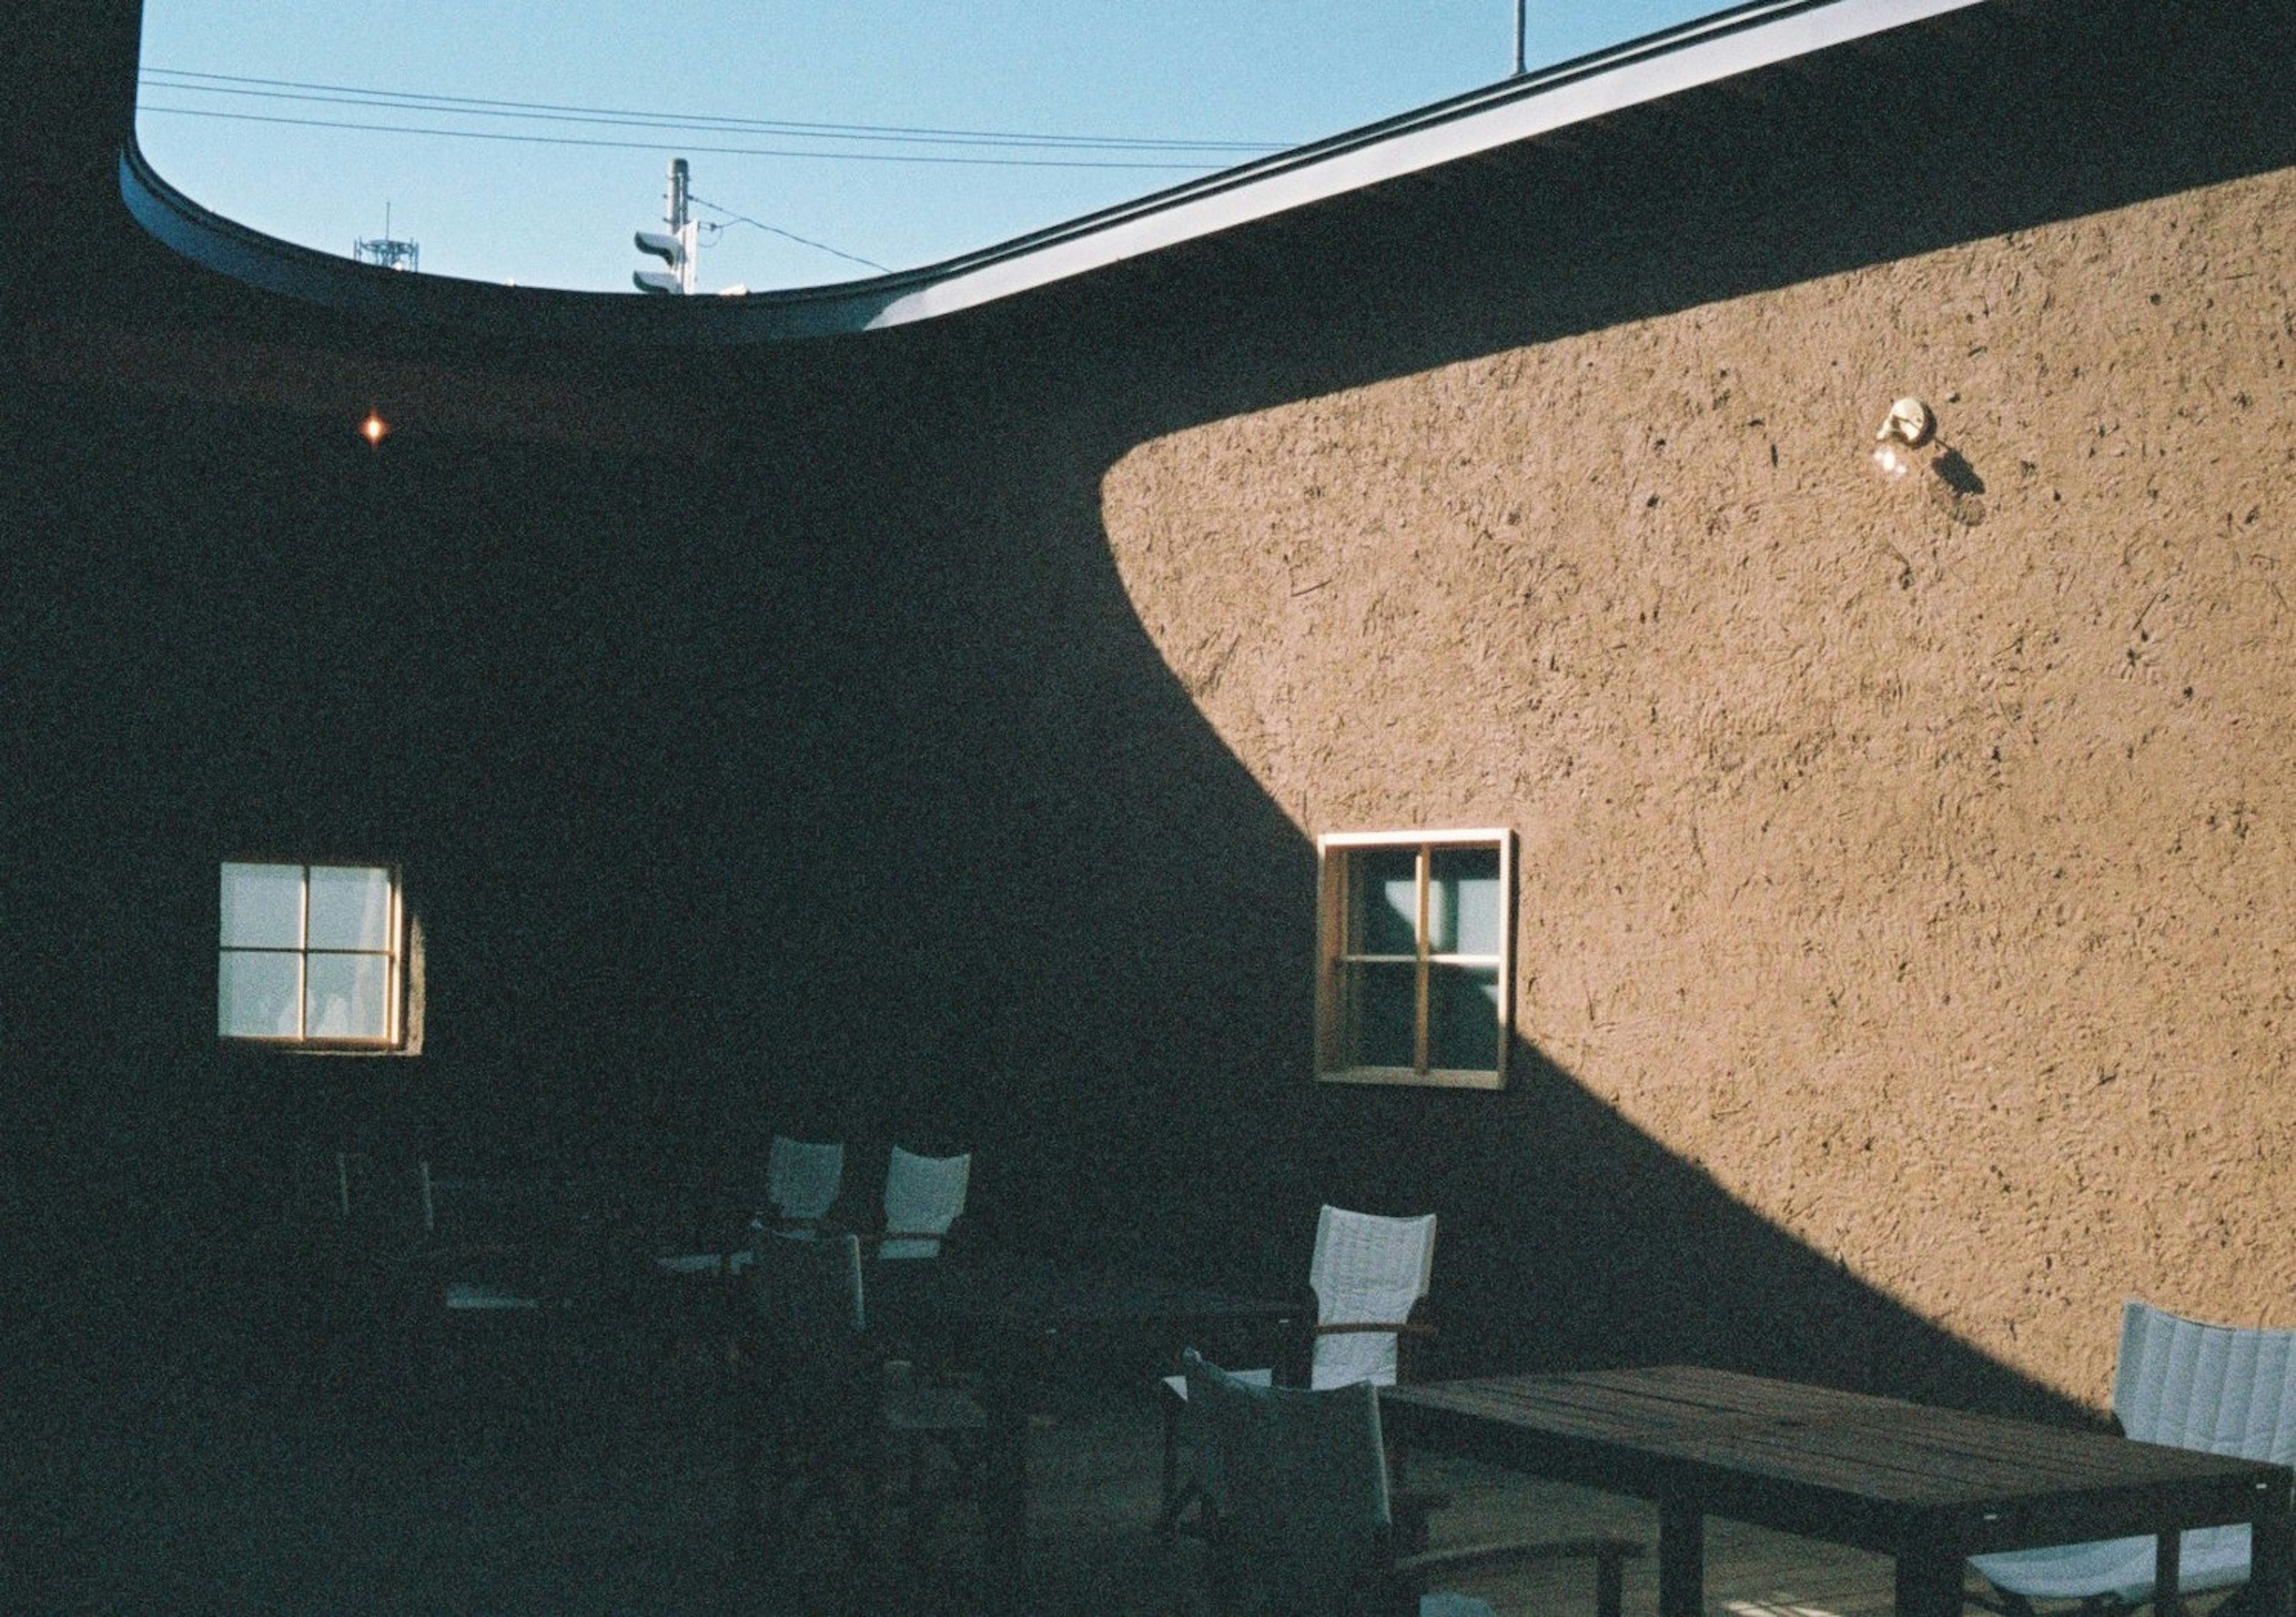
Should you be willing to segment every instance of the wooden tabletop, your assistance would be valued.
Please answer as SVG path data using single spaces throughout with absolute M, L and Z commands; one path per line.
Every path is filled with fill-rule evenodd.
M 1674 1366 L 1545 1376 L 1500 1376 L 1383 1390 L 1385 1418 L 1416 1441 L 1472 1453 L 1519 1469 L 1899 1556 L 1915 1546 L 1969 1553 L 2255 1520 L 2274 1498 L 2284 1511 L 2291 1482 L 2287 1467 L 2133 1441 L 2119 1437 L 1694 1367 Z

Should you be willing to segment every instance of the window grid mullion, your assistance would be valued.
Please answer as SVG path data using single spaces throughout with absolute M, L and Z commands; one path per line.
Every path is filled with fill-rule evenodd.
M 293 940 L 273 944 L 221 943 L 217 956 L 222 963 L 270 960 L 287 967 L 286 994 L 292 1002 L 280 1031 L 226 1031 L 223 1038 L 292 1046 L 398 1049 L 406 1033 L 408 960 L 406 940 L 406 899 L 394 868 L 348 865 L 337 862 L 226 860 L 226 882 L 234 864 L 295 874 Z M 379 945 L 321 946 L 316 943 L 316 872 L 321 869 L 373 872 L 387 880 L 383 937 Z M 319 960 L 352 963 L 355 973 L 366 962 L 379 962 L 382 971 L 380 1012 L 382 1025 L 379 1036 L 368 1037 L 355 1032 L 324 1034 L 314 1033 L 313 969 Z
M 1319 1077 L 1357 1082 L 1427 1082 L 1456 1087 L 1504 1088 L 1511 1025 L 1513 833 L 1502 829 L 1439 835 L 1337 833 L 1318 837 L 1320 919 L 1327 940 L 1316 1013 Z M 1447 915 L 1434 891 L 1434 855 L 1440 851 L 1486 846 L 1496 854 L 1498 947 L 1490 951 L 1438 947 L 1433 925 Z M 1445 1067 L 1435 1063 L 1438 982 L 1452 992 L 1450 977 L 1437 973 L 1485 975 L 1493 979 L 1496 1057 L 1483 1066 Z M 1412 889 L 1401 917 L 1410 927 L 1409 952 L 1362 951 L 1355 925 L 1362 860 L 1389 850 L 1411 859 Z M 1384 1066 L 1365 1061 L 1364 1009 L 1371 998 L 1357 976 L 1368 968 L 1397 974 L 1410 966 L 1406 1064 Z M 1448 1012 L 1462 1018 L 1482 1008 L 1446 999 Z
M 385 1041 L 396 1046 L 400 1035 L 402 998 L 399 954 L 403 943 L 400 884 L 394 875 L 389 888 L 388 928 L 386 938 L 390 951 L 386 967 Z
M 300 917 L 297 960 L 296 1004 L 296 1037 L 299 1041 L 308 1039 L 308 984 L 310 943 L 311 865 L 306 863 L 301 866 L 299 898 Z
M 1423 1076 L 1430 1069 L 1431 974 L 1430 969 L 1430 896 L 1431 882 L 1431 846 L 1423 844 L 1416 850 L 1414 864 L 1415 886 L 1415 952 L 1414 1071 Z

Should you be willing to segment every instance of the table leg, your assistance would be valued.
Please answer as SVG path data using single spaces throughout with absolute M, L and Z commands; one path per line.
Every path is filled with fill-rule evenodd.
M 1659 1502 L 1660 1617 L 1703 1617 L 1703 1517 L 1694 1504 L 1669 1498 Z
M 1025 1379 L 1018 1375 L 997 1375 L 985 1386 L 988 1422 L 985 1433 L 983 1513 L 986 1568 L 997 1608 L 1013 1611 L 1025 1610 L 1028 1582 L 1028 1454 L 1029 1425 Z
M 1897 1557 L 1895 1580 L 1895 1611 L 1898 1617 L 1958 1617 L 1964 1606 L 1964 1559 L 1957 1546 L 1935 1547 L 1921 1546 L 1906 1548 Z
M 2155 1617 L 2182 1617 L 2181 1582 L 2181 1530 L 2160 1532 L 2156 1544 L 2156 1580 L 2154 1606 Z
M 2284 1482 L 2259 1486 L 2259 1510 L 2252 1523 L 2250 1609 L 2254 1617 L 2296 1617 L 2296 1514 L 2292 1514 L 2289 1485 Z

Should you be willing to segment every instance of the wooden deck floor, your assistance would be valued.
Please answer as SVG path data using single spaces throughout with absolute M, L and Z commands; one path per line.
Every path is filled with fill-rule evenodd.
M 1200 1612 L 1201 1554 L 1195 1546 L 1161 1547 L 1141 1529 L 1155 1513 L 1158 1441 L 1152 1409 L 1117 1408 L 1068 1413 L 1037 1432 L 1031 1476 L 1040 1502 L 1037 1545 L 1047 1597 L 1061 1609 L 1160 1613 Z M 1453 1502 L 1435 1521 L 1436 1543 L 1476 1544 L 1542 1536 L 1571 1537 L 1599 1530 L 1641 1538 L 1653 1549 L 1628 1571 L 1624 1607 L 1630 1617 L 1650 1617 L 1657 1609 L 1655 1512 L 1636 1501 L 1535 1480 L 1451 1458 L 1421 1453 L 1412 1460 L 1413 1482 L 1449 1493 Z M 1715 1617 L 1882 1617 L 1892 1606 L 1892 1568 L 1885 1559 L 1731 1523 L 1710 1525 L 1707 1550 L 1709 1610 Z M 1542 1617 L 1590 1617 L 1594 1608 L 1591 1565 L 1568 1563 L 1478 1576 L 1456 1586 L 1488 1602 L 1502 1617 L 1538 1613 Z
M 516 1361 L 439 1388 L 316 1387 L 181 1361 L 130 1376 L 62 1361 L 35 1368 L 21 1401 L 0 1411 L 0 1609 L 40 1613 L 485 1613 L 492 1617 L 715 1617 L 844 1609 L 827 1548 L 775 1565 L 755 1524 L 736 1518 L 722 1382 L 694 1368 L 597 1392 L 529 1374 Z M 1152 1533 L 1160 1439 L 1146 1387 L 1094 1393 L 1054 1391 L 1032 1433 L 1034 1611 L 1194 1617 L 1204 1612 L 1202 1547 Z M 1719 1521 L 1709 1526 L 1710 1617 L 1876 1617 L 1890 1608 L 1891 1567 L 1871 1556 Z M 1423 1453 L 1413 1475 L 1454 1494 L 1438 1539 L 1471 1542 L 1598 1527 L 1656 1539 L 1652 1512 L 1638 1505 Z M 989 1609 L 953 1597 L 973 1580 L 979 1539 L 959 1514 L 922 1578 L 896 1583 L 872 1608 L 892 1612 Z M 1570 1564 L 1463 1585 L 1505 1613 L 1592 1614 L 1592 1569 Z M 1655 1613 L 1655 1556 L 1629 1569 L 1625 1605 L 1632 1617 Z
M 1070 1411 L 1037 1431 L 1032 1479 L 1041 1501 L 1037 1543 L 1049 1609 L 1161 1614 L 1203 1612 L 1196 1547 L 1166 1548 L 1139 1530 L 1154 1515 L 1159 1442 L 1152 1409 L 1119 1406 Z M 1657 1610 L 1656 1515 L 1648 1505 L 1431 1453 L 1412 1458 L 1412 1482 L 1449 1493 L 1453 1504 L 1436 1519 L 1436 1543 L 1481 1544 L 1538 1537 L 1575 1537 L 1599 1531 L 1638 1538 L 1652 1548 L 1627 1573 L 1624 1606 L 1628 1617 L 1653 1617 Z M 1893 1610 L 1894 1566 L 1888 1558 L 1718 1518 L 1709 1523 L 1706 1547 L 1707 1610 L 1710 1617 L 1887 1617 Z M 1455 1586 L 1489 1603 L 1500 1617 L 1592 1617 L 1593 1569 L 1584 1563 L 1563 1563 L 1479 1577 Z M 2217 1597 L 2204 1597 L 2189 1605 L 2196 1617 L 2206 1617 Z

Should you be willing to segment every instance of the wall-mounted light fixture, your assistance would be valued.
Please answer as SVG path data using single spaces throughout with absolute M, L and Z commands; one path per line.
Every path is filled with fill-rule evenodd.
M 1909 396 L 1895 400 L 1875 433 L 1872 460 L 1882 474 L 1896 482 L 1916 471 L 1928 474 L 1915 480 L 1956 523 L 1970 527 L 1982 523 L 1986 519 L 1985 482 L 1966 457 L 1941 437 L 1934 411 L 1923 400 Z
M 1919 453 L 1935 440 L 1936 417 L 1930 406 L 1918 398 L 1908 396 L 1895 400 L 1876 432 L 1874 461 L 1884 474 L 1898 478 L 1925 464 L 1929 457 Z

